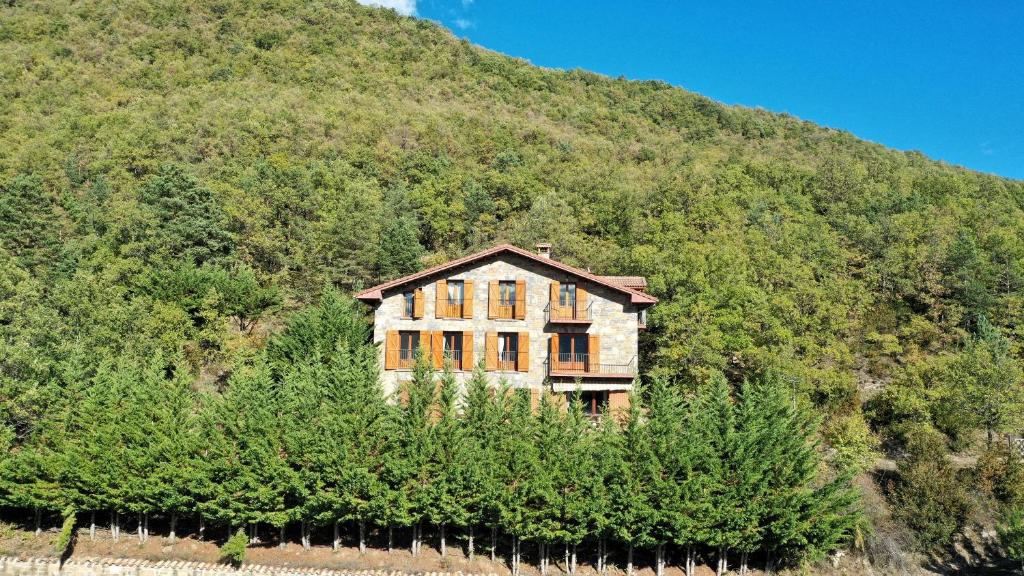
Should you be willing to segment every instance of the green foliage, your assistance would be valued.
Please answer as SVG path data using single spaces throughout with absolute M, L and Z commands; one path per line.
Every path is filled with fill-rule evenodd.
M 239 528 L 220 548 L 221 561 L 228 563 L 236 567 L 241 566 L 245 559 L 248 539 L 243 528 Z
M 935 550 L 949 545 L 955 532 L 963 526 L 972 507 L 972 502 L 962 478 L 941 453 L 932 453 L 908 460 L 899 466 L 899 481 L 892 495 L 894 516 L 911 529 L 919 547 L 926 551 Z
M 1003 514 L 997 527 L 1000 540 L 1008 558 L 1015 560 L 1021 563 L 1022 570 L 1024 567 L 1024 507 L 1008 508 Z
M 57 538 L 54 543 L 55 551 L 60 555 L 64 555 L 72 544 L 75 535 L 76 519 L 76 512 L 73 508 L 69 508 L 63 512 L 63 520 L 61 528 Z

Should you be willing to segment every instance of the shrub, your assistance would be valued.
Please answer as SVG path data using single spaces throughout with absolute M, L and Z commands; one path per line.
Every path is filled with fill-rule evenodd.
M 920 550 L 929 551 L 949 545 L 956 531 L 962 527 L 972 508 L 972 503 L 964 482 L 943 456 L 933 457 L 912 458 L 899 468 L 900 479 L 892 495 L 894 516 L 914 532 Z
M 1024 569 L 1024 507 L 1009 508 L 1003 515 L 1000 523 L 997 527 L 1001 542 L 1008 557 L 1021 563 L 1022 572 Z
M 244 529 L 240 528 L 234 535 L 230 537 L 220 549 L 221 555 L 221 561 L 229 563 L 235 567 L 239 567 L 244 561 L 248 539 L 245 533 Z

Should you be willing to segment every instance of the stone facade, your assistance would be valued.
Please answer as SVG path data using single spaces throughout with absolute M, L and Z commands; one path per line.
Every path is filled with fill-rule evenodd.
M 598 334 L 600 338 L 599 356 L 601 365 L 631 366 L 630 370 L 635 376 L 637 368 L 639 318 L 643 306 L 632 303 L 630 294 L 576 276 L 532 259 L 506 252 L 456 268 L 448 269 L 383 292 L 375 311 L 374 340 L 381 348 L 382 381 L 386 391 L 392 394 L 411 375 L 408 369 L 385 369 L 386 338 L 389 331 L 424 331 L 473 332 L 473 358 L 475 364 L 485 358 L 485 334 L 489 332 L 529 332 L 529 371 L 490 372 L 489 376 L 496 381 L 502 378 L 515 388 L 526 388 L 539 391 L 545 387 L 555 392 L 573 391 L 577 386 L 576 377 L 548 377 L 549 340 L 560 333 Z M 545 309 L 549 305 L 551 282 L 574 283 L 587 292 L 592 318 L 589 324 L 549 323 Z M 488 319 L 489 281 L 525 280 L 525 319 Z M 437 318 L 435 307 L 438 280 L 473 280 L 472 318 Z M 579 379 L 582 390 L 609 391 L 615 396 L 625 396 L 632 384 L 631 378 L 618 376 L 607 378 L 588 375 Z M 423 316 L 417 319 L 403 318 L 404 293 L 418 288 L 423 292 Z M 472 367 L 467 366 L 455 376 L 462 385 L 469 379 Z

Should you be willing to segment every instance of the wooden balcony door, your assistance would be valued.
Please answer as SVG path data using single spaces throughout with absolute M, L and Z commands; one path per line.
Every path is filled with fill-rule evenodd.
M 556 370 L 562 371 L 585 372 L 587 368 L 589 355 L 588 334 L 558 334 L 558 346 L 557 359 L 553 359 Z

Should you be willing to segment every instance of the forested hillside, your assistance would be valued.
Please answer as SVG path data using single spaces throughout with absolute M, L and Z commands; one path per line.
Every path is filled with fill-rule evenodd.
M 1003 435 L 1024 432 L 1021 362 L 1024 331 L 1024 183 L 969 171 L 870 143 L 784 115 L 720 104 L 664 83 L 613 79 L 582 71 L 550 71 L 459 41 L 435 24 L 344 1 L 9 1 L 0 8 L 0 426 L 3 457 L 40 480 L 38 499 L 61 483 L 30 457 L 73 437 L 76 409 L 108 406 L 97 392 L 129 379 L 184 387 L 205 400 L 231 405 L 232 382 L 260 366 L 274 382 L 266 344 L 330 286 L 345 292 L 493 244 L 552 242 L 557 258 L 607 274 L 644 274 L 661 303 L 652 309 L 642 349 L 645 378 L 663 378 L 684 395 L 726 380 L 738 391 L 744 380 L 782 382 L 802 408 L 820 414 L 824 477 L 858 476 L 882 494 L 881 506 L 865 510 L 876 528 L 863 545 L 876 563 L 892 562 L 909 548 L 944 556 L 965 529 L 1024 515 L 1024 469 Z M 879 455 L 896 461 L 896 471 L 873 473 Z

